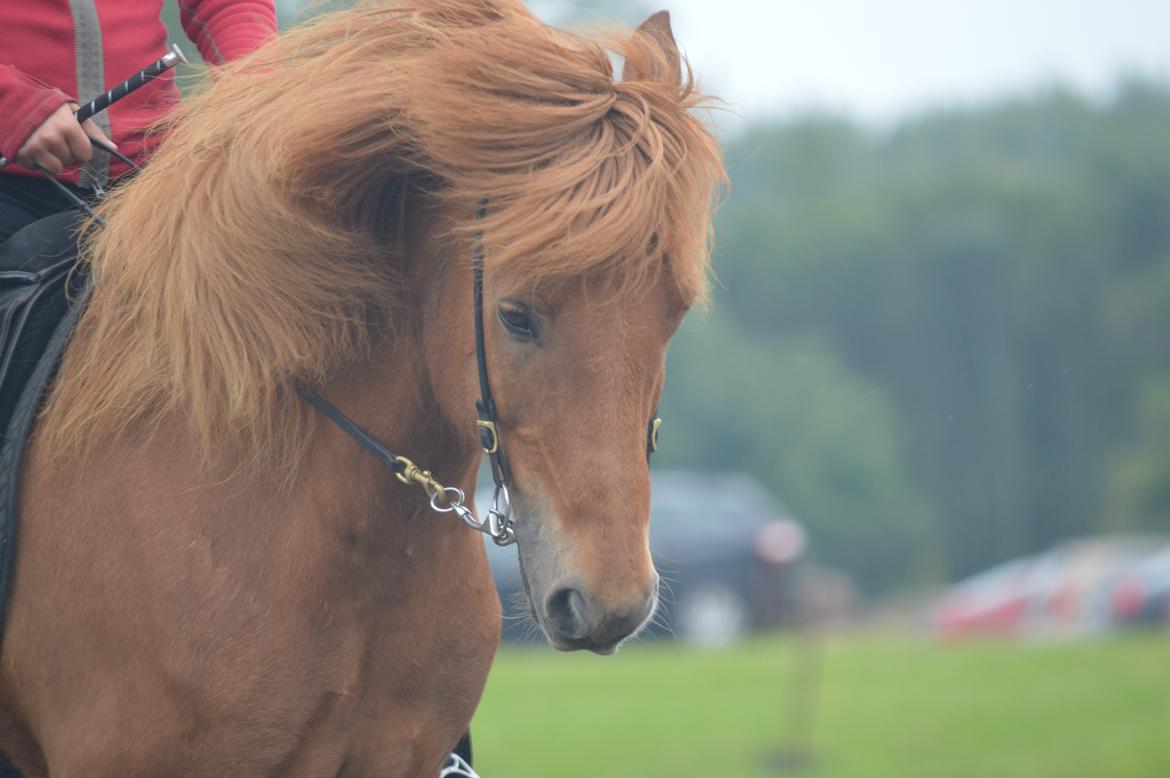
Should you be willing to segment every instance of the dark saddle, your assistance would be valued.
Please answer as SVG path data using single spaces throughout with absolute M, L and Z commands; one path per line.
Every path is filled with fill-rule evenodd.
M 0 640 L 2 638 L 12 577 L 18 525 L 20 468 L 25 445 L 76 320 L 80 315 L 89 288 L 81 274 L 73 272 L 77 263 L 80 214 L 71 211 L 38 220 L 0 244 L 0 430 L 4 430 L 0 445 Z
M 19 525 L 19 478 L 26 443 L 71 333 L 83 309 L 89 288 L 82 274 L 74 272 L 78 256 L 78 235 L 82 217 L 78 212 L 70 211 L 38 220 L 0 244 L 0 430 L 4 430 L 0 439 L 0 638 L 2 642 L 12 582 Z M 19 778 L 20 774 L 0 753 L 0 778 Z

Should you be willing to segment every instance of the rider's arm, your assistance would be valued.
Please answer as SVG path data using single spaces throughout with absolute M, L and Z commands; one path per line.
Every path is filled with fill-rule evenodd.
M 88 161 L 92 155 L 91 137 L 110 143 L 104 133 L 91 119 L 78 125 L 73 113 L 77 105 L 60 90 L 46 86 L 26 75 L 14 66 L 0 64 L 0 114 L 12 118 L 0 124 L 0 155 L 29 169 L 39 164 L 55 175 L 64 168 L 75 163 Z
M 202 57 L 208 62 L 219 64 L 233 60 L 251 52 L 276 35 L 276 12 L 273 0 L 179 0 L 181 23 L 188 37 L 197 47 Z
M 15 160 L 18 151 L 23 147 L 30 136 L 56 111 L 72 99 L 60 90 L 45 85 L 27 75 L 12 65 L 0 64 L 0 117 L 4 117 L 0 122 L 0 155 Z

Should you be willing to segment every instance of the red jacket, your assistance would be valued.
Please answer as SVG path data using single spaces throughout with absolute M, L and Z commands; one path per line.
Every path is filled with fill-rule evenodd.
M 117 84 L 167 53 L 167 31 L 160 18 L 163 0 L 0 0 L 0 155 L 12 159 L 35 129 L 62 104 L 71 101 L 83 103 Z M 229 61 L 251 51 L 276 34 L 275 0 L 179 0 L 182 27 L 208 63 Z M 100 123 L 122 153 L 140 162 L 160 139 L 157 135 L 145 137 L 143 129 L 166 114 L 180 97 L 170 72 L 109 107 Z M 113 158 L 109 175 L 114 178 L 126 172 L 125 164 Z M 1 172 L 40 175 L 11 163 Z M 78 170 L 70 167 L 58 178 L 77 183 Z

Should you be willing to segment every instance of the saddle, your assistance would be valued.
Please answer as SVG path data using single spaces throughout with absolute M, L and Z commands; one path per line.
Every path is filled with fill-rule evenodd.
M 2 641 L 12 580 L 19 520 L 19 485 L 21 465 L 26 444 L 71 332 L 83 309 L 89 288 L 83 275 L 72 272 L 77 265 L 80 224 L 83 217 L 77 211 L 69 211 L 34 222 L 0 245 L 0 430 L 4 430 L 0 443 L 0 637 Z

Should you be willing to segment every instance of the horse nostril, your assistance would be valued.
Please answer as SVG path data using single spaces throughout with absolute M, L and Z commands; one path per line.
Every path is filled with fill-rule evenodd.
M 570 588 L 563 588 L 551 593 L 546 603 L 546 613 L 550 623 L 561 636 L 570 639 L 579 639 L 585 637 L 589 631 L 589 626 L 587 608 L 584 597 L 578 590 Z

